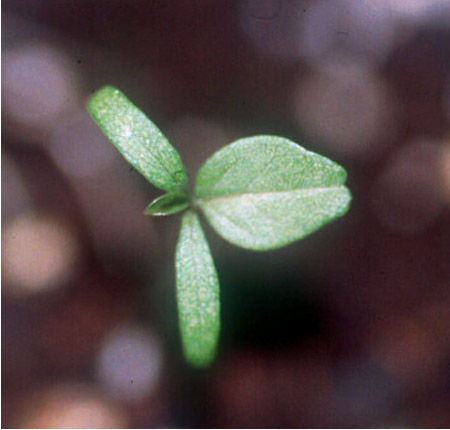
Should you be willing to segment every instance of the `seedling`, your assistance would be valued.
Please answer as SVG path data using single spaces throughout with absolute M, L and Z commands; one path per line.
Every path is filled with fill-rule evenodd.
M 95 121 L 128 162 L 152 184 L 166 192 L 151 203 L 144 211 L 149 215 L 168 215 L 183 212 L 180 235 L 177 243 L 175 261 L 178 314 L 184 354 L 188 362 L 195 367 L 206 367 L 215 358 L 220 328 L 220 305 L 219 282 L 211 253 L 199 220 L 200 211 L 216 232 L 226 240 L 240 247 L 257 251 L 277 249 L 304 237 L 346 213 L 352 196 L 344 184 L 347 174 L 342 167 L 329 159 L 309 151 L 288 139 L 276 136 L 258 136 L 240 139 L 224 147 L 209 158 L 199 170 L 192 194 L 188 188 L 188 176 L 179 154 L 157 127 L 117 89 L 107 86 L 95 93 L 88 103 L 89 111 Z

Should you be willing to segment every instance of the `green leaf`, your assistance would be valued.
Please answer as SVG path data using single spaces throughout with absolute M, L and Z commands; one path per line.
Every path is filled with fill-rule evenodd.
M 219 282 L 211 254 L 197 215 L 192 210 L 183 214 L 181 230 L 176 252 L 176 273 L 177 299 L 181 334 L 182 338 L 185 357 L 190 364 L 196 367 L 206 367 L 215 357 L 220 327 L 220 311 Z
M 162 216 L 174 214 L 182 211 L 186 209 L 190 206 L 190 202 L 189 198 L 186 194 L 168 193 L 157 198 L 150 203 L 146 208 L 144 213 L 148 215 L 158 216 Z
M 256 136 L 239 140 L 220 150 L 207 160 L 198 173 L 196 185 L 197 204 L 203 211 L 206 217 L 216 231 L 227 240 L 236 245 L 253 250 L 266 250 L 282 247 L 311 233 L 347 212 L 352 195 L 345 186 L 346 172 L 341 166 L 324 157 L 306 150 L 290 140 L 274 136 Z
M 92 117 L 111 141 L 118 149 L 127 161 L 133 165 L 144 177 L 157 187 L 169 191 L 183 190 L 187 188 L 187 174 L 179 155 L 154 123 L 149 120 L 146 115 L 127 99 L 125 95 L 115 88 L 107 86 L 94 93 L 88 104 L 88 109 Z

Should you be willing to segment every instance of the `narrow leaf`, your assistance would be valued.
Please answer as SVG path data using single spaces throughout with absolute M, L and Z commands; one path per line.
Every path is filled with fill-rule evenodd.
M 220 327 L 220 313 L 219 282 L 211 254 L 197 215 L 192 211 L 188 211 L 183 216 L 181 230 L 176 252 L 176 273 L 177 297 L 180 327 L 183 344 L 184 353 L 188 362 L 195 367 L 203 367 L 208 365 L 215 357 Z
M 157 187 L 169 191 L 184 190 L 187 186 L 187 174 L 178 153 L 168 141 L 155 124 L 148 119 L 145 114 L 127 99 L 125 95 L 115 88 L 108 86 L 96 92 L 90 100 L 88 104 L 89 111 L 95 121 L 128 162 L 132 164 L 144 177 Z
M 215 230 L 228 241 L 242 247 L 257 250 L 265 250 L 278 248 L 306 236 L 348 211 L 351 194 L 345 186 L 346 172 L 341 166 L 324 157 L 306 150 L 288 139 L 272 136 L 257 136 L 238 140 L 215 153 L 200 169 L 196 184 L 197 203 Z
M 144 213 L 148 215 L 158 216 L 162 216 L 174 214 L 182 211 L 186 209 L 190 206 L 189 198 L 186 194 L 168 193 L 157 198 L 150 203 L 145 210 Z

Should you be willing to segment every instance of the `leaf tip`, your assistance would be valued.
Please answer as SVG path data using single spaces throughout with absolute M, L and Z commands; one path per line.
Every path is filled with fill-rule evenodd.
M 94 93 L 89 99 L 87 103 L 87 107 L 89 112 L 94 116 L 97 114 L 100 108 L 113 99 L 117 95 L 121 94 L 120 90 L 110 85 L 106 85 L 101 88 Z
M 348 187 L 344 186 L 343 187 L 343 194 L 344 192 L 342 199 L 342 210 L 340 211 L 338 216 L 342 216 L 346 214 L 349 210 L 350 208 L 351 202 L 353 198 L 352 194 Z

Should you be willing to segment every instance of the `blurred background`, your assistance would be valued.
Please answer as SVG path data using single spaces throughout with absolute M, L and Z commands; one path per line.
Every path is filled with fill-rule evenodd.
M 289 427 L 450 427 L 450 55 L 450 2 L 446 0 L 263 0 L 93 1 L 3 0 L 2 19 L 2 427 Z M 223 328 L 218 359 L 207 371 L 192 370 L 183 362 L 177 328 L 173 258 L 180 217 L 149 219 L 142 210 L 159 192 L 133 171 L 90 119 L 84 107 L 88 96 L 107 83 L 118 87 L 156 122 L 179 151 L 193 178 L 195 170 L 216 150 L 237 138 L 259 134 L 281 134 L 346 166 L 354 199 L 349 214 L 304 240 L 277 251 L 256 253 L 232 247 L 205 226 L 221 282 Z

